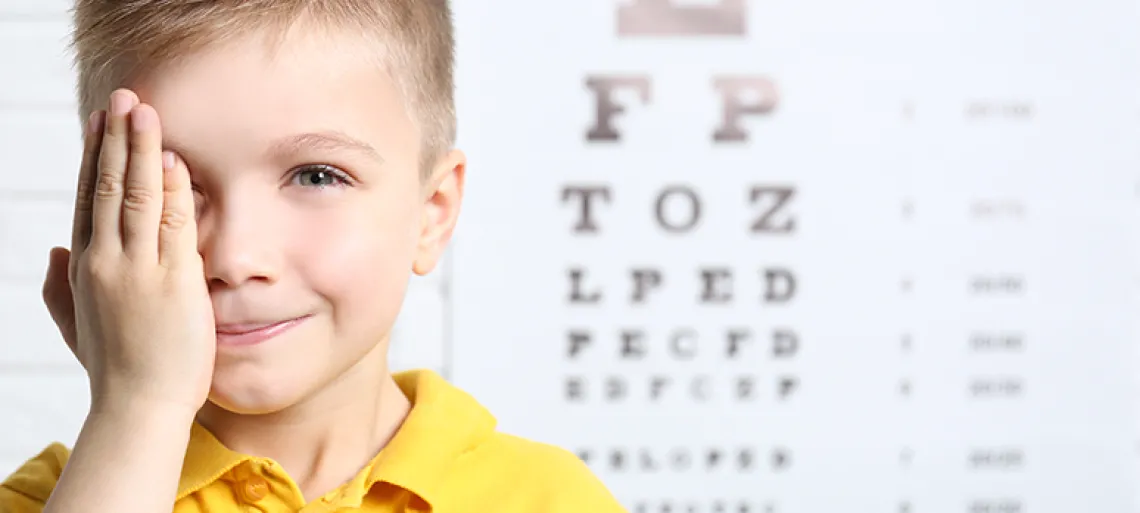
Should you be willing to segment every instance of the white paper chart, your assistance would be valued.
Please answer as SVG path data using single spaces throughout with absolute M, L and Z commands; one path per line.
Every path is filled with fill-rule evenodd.
M 461 134 L 472 159 L 466 217 L 455 250 L 453 378 L 489 404 L 507 428 L 576 450 L 634 512 L 1018 512 L 1132 511 L 1137 480 L 1135 415 L 1138 137 L 1136 5 L 1106 0 L 1076 8 L 1063 2 L 644 2 L 466 2 L 461 5 Z

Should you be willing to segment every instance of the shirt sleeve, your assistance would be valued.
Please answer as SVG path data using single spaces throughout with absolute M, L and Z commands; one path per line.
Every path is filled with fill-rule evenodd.
M 69 454 L 68 448 L 58 443 L 53 443 L 25 463 L 0 484 L 0 513 L 40 513 L 55 487 Z

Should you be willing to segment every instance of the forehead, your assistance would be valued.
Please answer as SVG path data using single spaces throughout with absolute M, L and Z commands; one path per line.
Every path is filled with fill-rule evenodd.
M 187 152 L 204 152 L 208 149 L 228 152 L 235 158 L 239 148 L 262 147 L 278 139 L 299 133 L 337 131 L 370 143 L 384 154 L 385 161 L 402 158 L 394 153 L 416 149 L 419 135 L 396 83 L 382 64 L 381 49 L 365 39 L 331 31 L 306 30 L 300 25 L 282 35 L 258 30 L 152 68 L 129 83 L 145 102 L 152 103 L 162 118 L 165 138 L 170 148 Z

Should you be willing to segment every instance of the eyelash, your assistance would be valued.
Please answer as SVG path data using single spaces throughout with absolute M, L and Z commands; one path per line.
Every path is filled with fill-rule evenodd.
M 319 189 L 323 189 L 329 187 L 345 187 L 352 186 L 351 180 L 346 173 L 332 166 L 320 164 L 321 165 L 306 165 L 295 169 L 290 177 L 290 183 L 305 186 L 314 186 Z M 329 185 L 323 185 L 307 184 L 303 182 L 297 184 L 298 178 L 307 172 L 321 172 L 329 174 L 335 182 Z

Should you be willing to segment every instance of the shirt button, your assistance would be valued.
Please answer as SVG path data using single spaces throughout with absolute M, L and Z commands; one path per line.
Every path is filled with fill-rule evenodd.
M 239 481 L 244 481 L 253 475 L 252 463 L 250 461 L 246 460 L 234 467 L 231 472 L 233 478 Z
M 242 499 L 247 502 L 256 502 L 266 497 L 269 492 L 269 487 L 268 483 L 264 478 L 255 475 L 239 483 L 238 492 Z

